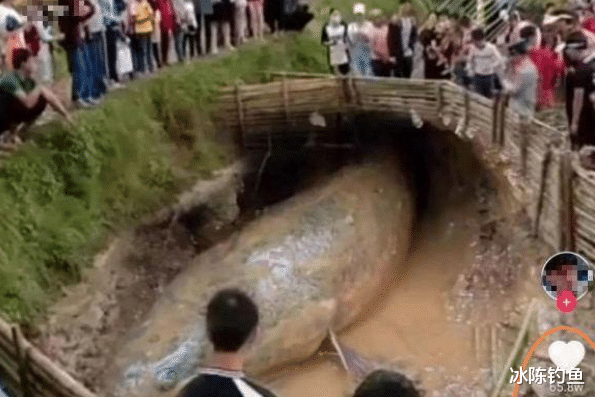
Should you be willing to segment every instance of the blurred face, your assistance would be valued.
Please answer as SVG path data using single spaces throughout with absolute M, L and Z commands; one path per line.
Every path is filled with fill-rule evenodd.
M 334 11 L 330 16 L 330 21 L 333 23 L 337 24 L 341 22 L 342 18 L 341 13 L 338 11 Z
M 22 66 L 22 70 L 23 70 L 26 76 L 31 77 L 35 75 L 37 71 L 37 60 L 33 57 L 31 56 Z

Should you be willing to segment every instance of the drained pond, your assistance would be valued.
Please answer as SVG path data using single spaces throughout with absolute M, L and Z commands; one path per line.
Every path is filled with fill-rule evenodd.
M 237 173 L 241 182 L 209 186 L 215 192 L 190 209 L 184 206 L 131 236 L 127 244 L 111 250 L 102 258 L 104 273 L 113 275 L 99 294 L 104 299 L 83 308 L 74 292 L 70 305 L 59 305 L 49 340 L 59 345 L 54 356 L 75 373 L 83 373 L 91 387 L 122 395 L 169 396 L 201 365 L 209 350 L 204 328 L 205 303 L 217 289 L 239 286 L 255 298 L 261 312 L 261 335 L 248 361 L 247 371 L 281 396 L 349 396 L 367 369 L 382 368 L 398 371 L 416 382 L 428 396 L 481 396 L 490 391 L 516 336 L 508 327 L 530 296 L 524 282 L 527 270 L 544 257 L 544 248 L 529 238 L 523 218 L 511 205 L 502 181 L 474 155 L 473 148 L 453 134 L 383 118 L 353 120 L 358 129 L 360 144 L 357 148 L 304 146 L 304 142 L 271 153 L 262 165 L 263 153 L 253 153 L 244 163 L 246 171 Z M 346 371 L 328 335 L 333 330 L 350 364 L 359 363 L 360 371 Z M 65 342 L 64 329 L 78 328 L 87 332 L 72 333 Z M 98 315 L 68 316 L 66 310 Z

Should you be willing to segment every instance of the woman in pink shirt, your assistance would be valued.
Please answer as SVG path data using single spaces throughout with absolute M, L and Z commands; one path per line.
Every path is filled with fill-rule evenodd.
M 370 16 L 372 17 L 373 27 L 371 32 L 372 46 L 372 68 L 375 76 L 384 77 L 390 77 L 391 71 L 394 67 L 390 60 L 390 55 L 388 43 L 388 34 L 389 30 L 388 19 L 383 16 L 380 10 L 376 9 L 370 12 Z

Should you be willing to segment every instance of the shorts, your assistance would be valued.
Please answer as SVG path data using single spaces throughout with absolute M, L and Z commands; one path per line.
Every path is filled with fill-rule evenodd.
M 228 1 L 220 1 L 213 4 L 213 20 L 220 22 L 231 22 L 233 18 L 234 14 L 234 4 Z

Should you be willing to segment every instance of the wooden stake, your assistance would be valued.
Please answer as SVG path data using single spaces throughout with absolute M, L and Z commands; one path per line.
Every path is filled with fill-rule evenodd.
M 283 102 L 285 111 L 286 123 L 289 127 L 290 114 L 289 103 L 289 96 L 287 86 L 287 81 L 286 76 L 284 73 L 282 76 L 282 90 Z
M 542 214 L 545 193 L 545 189 L 547 184 L 547 178 L 551 161 L 552 155 L 551 149 L 549 145 L 547 150 L 542 161 L 539 191 L 538 193 L 536 211 L 533 222 L 533 236 L 538 237 L 539 233 L 540 221 Z
M 522 347 L 522 343 L 525 336 L 527 332 L 529 327 L 530 321 L 532 315 L 535 310 L 537 303 L 537 299 L 532 299 L 532 300 L 527 311 L 520 330 L 514 345 L 508 358 L 506 362 L 499 378 L 491 395 L 491 397 L 498 397 L 504 385 L 507 376 L 508 376 L 510 367 L 513 365 L 514 361 Z
M 22 334 L 21 333 L 17 326 L 12 326 L 12 334 L 16 352 L 17 354 L 18 367 L 18 371 L 20 379 L 20 384 L 23 397 L 33 397 L 30 386 L 28 378 L 28 372 L 29 374 L 28 365 L 29 349 L 24 346 Z
M 436 86 L 437 104 L 437 113 L 438 117 L 440 117 L 442 113 L 444 105 L 444 100 L 443 89 L 442 84 L 438 82 Z
M 520 125 L 520 131 L 519 135 L 520 145 L 520 165 L 521 175 L 525 178 L 527 171 L 527 156 L 528 136 L 527 136 L 530 132 L 530 125 L 522 119 Z
M 245 121 L 243 104 L 240 87 L 237 83 L 236 85 L 236 103 L 238 115 L 238 119 L 240 128 L 240 142 L 242 149 L 245 149 L 246 144 L 245 139 L 246 130 L 245 129 Z
M 574 218 L 573 191 L 573 185 L 572 181 L 574 174 L 571 163 L 571 153 L 569 150 L 565 150 L 561 153 L 560 162 L 560 199 L 559 203 L 560 207 L 560 225 L 562 229 L 562 232 L 560 236 L 560 249 L 573 251 L 575 246 L 573 218 Z
M 502 101 L 500 96 L 498 96 L 493 100 L 492 109 L 492 143 L 493 145 L 497 143 L 498 141 L 498 129 L 500 120 L 499 117 L 499 112 L 501 105 Z

